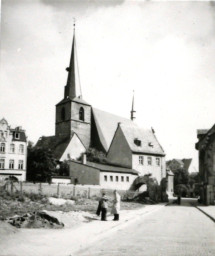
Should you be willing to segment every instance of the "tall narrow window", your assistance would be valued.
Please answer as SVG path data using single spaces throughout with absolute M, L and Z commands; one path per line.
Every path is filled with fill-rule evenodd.
M 9 167 L 10 169 L 14 169 L 14 160 L 10 160 L 9 163 Z
M 10 153 L 14 153 L 15 151 L 15 144 L 10 144 Z
M 148 157 L 147 159 L 148 163 L 148 165 L 152 165 L 152 157 Z
M 119 180 L 118 176 L 114 177 L 116 178 L 116 182 L 120 181 Z
M 84 121 L 84 109 L 82 106 L 79 111 L 79 120 Z
M 112 183 L 113 179 L 113 176 L 110 176 L 110 180 Z
M 127 182 L 129 182 L 129 176 L 127 176 L 126 179 Z
M 20 139 L 20 134 L 16 132 L 15 135 L 15 139 Z
M 61 110 L 61 120 L 65 120 L 65 108 L 64 106 Z
M 4 169 L 5 161 L 4 159 L 0 159 L 0 169 Z
M 124 176 L 121 176 L 121 182 L 124 182 Z
M 144 160 L 143 156 L 139 156 L 139 164 L 142 165 L 143 165 L 144 161 Z
M 5 152 L 5 143 L 1 143 L 0 146 L 0 152 Z
M 23 168 L 23 160 L 19 160 L 18 167 L 18 169 L 22 170 Z
M 19 152 L 20 154 L 24 154 L 24 146 L 25 145 L 21 144 L 19 146 Z
M 160 158 L 156 158 L 156 165 L 159 166 L 160 166 Z
M 107 181 L 107 175 L 104 176 L 104 181 Z

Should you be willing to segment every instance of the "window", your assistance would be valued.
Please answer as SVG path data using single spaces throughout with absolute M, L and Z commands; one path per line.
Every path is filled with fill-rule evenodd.
M 84 109 L 82 106 L 79 111 L 79 120 L 84 121 Z
M 22 171 L 23 167 L 23 160 L 19 160 L 18 167 L 18 169 L 21 169 Z
M 5 133 L 5 137 L 7 137 L 7 131 L 3 132 Z
M 160 166 L 160 158 L 156 158 L 156 165 L 159 166 Z
M 110 181 L 113 182 L 113 176 L 110 176 Z
M 124 176 L 121 176 L 121 182 L 124 182 Z
M 0 152 L 5 152 L 5 143 L 1 143 L 0 148 Z
M 141 140 L 140 140 L 136 138 L 135 140 L 134 138 L 134 142 L 137 146 L 141 146 Z
M 19 152 L 20 154 L 24 154 L 24 146 L 25 145 L 21 144 L 19 146 Z
M 127 176 L 126 179 L 127 182 L 129 182 L 129 176 Z
M 147 159 L 148 165 L 152 165 L 152 157 L 147 157 Z
M 64 106 L 61 110 L 61 120 L 65 120 L 65 109 Z
M 5 161 L 4 159 L 0 159 L 0 169 L 4 169 Z
M 119 181 L 119 177 L 117 176 L 115 178 L 117 183 Z
M 107 175 L 104 176 L 104 181 L 107 181 Z
M 139 164 L 142 165 L 143 165 L 144 161 L 144 160 L 143 156 L 139 156 Z
M 10 153 L 14 153 L 15 151 L 15 144 L 10 144 Z
M 19 139 L 20 138 L 20 134 L 19 133 L 15 133 L 15 139 Z
M 9 167 L 10 169 L 14 169 L 14 160 L 10 160 L 9 163 Z

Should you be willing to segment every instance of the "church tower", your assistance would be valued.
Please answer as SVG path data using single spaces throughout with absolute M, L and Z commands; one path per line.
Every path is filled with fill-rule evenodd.
M 77 85 L 76 81 L 78 76 L 77 67 L 76 53 L 75 32 L 75 25 L 74 23 L 73 38 L 72 47 L 69 67 L 65 69 L 68 73 L 67 81 L 66 85 L 64 89 L 64 98 L 56 106 L 56 119 L 55 132 L 55 136 L 60 139 L 71 138 L 74 132 L 78 135 L 80 139 L 86 148 L 88 148 L 90 144 L 91 126 L 91 105 L 86 102 L 82 99 L 82 95 L 77 96 Z

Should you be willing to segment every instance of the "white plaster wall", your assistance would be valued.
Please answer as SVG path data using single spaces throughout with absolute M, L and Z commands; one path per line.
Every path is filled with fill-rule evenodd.
M 148 165 L 148 162 L 147 157 L 150 157 L 150 155 L 145 155 L 139 154 L 141 155 L 133 154 L 132 157 L 132 169 L 133 169 L 139 172 L 140 177 L 141 176 L 151 173 L 153 178 L 154 176 L 160 184 L 161 179 L 165 177 L 167 177 L 166 176 L 165 157 L 160 157 L 159 155 L 160 161 L 160 165 L 159 167 L 156 163 L 156 158 L 159 156 L 151 156 L 152 160 L 152 165 Z M 144 161 L 142 166 L 139 162 L 139 157 L 140 155 L 143 156 Z
M 129 190 L 134 180 L 135 178 L 136 180 L 137 175 L 121 173 L 104 172 L 100 172 L 100 185 L 102 188 L 111 189 L 125 190 Z M 110 176 L 114 177 L 113 178 L 113 181 L 110 181 Z M 124 178 L 124 182 L 121 181 L 121 177 L 123 176 Z M 126 177 L 129 177 L 129 182 L 127 182 Z M 106 182 L 104 176 L 107 176 L 107 180 Z M 116 176 L 118 176 L 118 183 L 116 180 Z
M 79 158 L 81 155 L 81 154 L 86 152 L 86 149 L 76 134 L 74 134 L 68 146 L 64 152 L 60 160 L 60 161 L 69 160 L 68 155 L 70 155 L 70 158 L 75 160 Z
M 168 175 L 168 180 L 167 178 L 168 182 L 167 191 L 170 192 L 174 192 L 174 176 L 172 176 Z
M 2 179 L 8 177 L 5 175 L 1 175 L 1 174 L 8 173 L 15 176 L 21 181 L 25 181 L 26 179 L 26 174 L 27 154 L 27 142 L 17 141 L 12 141 L 13 137 L 11 132 L 10 134 L 10 130 L 4 127 L 0 127 L 1 130 L 3 130 L 7 131 L 7 136 L 4 136 L 6 137 L 0 139 L 0 143 L 5 143 L 5 150 L 4 154 L 2 151 L 0 154 L 0 158 L 6 159 L 5 160 L 4 170 L 1 170 L 0 168 L 0 172 Z M 23 160 L 23 169 L 21 170 L 18 169 L 19 160 Z M 14 160 L 14 169 L 10 169 L 9 166 L 9 162 L 10 160 Z M 13 153 L 10 152 L 10 144 L 14 144 L 15 146 L 15 152 Z M 24 152 L 22 153 L 19 152 L 19 146 L 22 144 L 24 147 Z M 21 176 L 15 175 L 19 173 Z
M 70 184 L 71 182 L 71 180 L 67 178 L 64 179 L 60 178 L 62 179 L 58 178 L 52 178 L 51 182 L 52 180 L 52 183 L 57 184 Z

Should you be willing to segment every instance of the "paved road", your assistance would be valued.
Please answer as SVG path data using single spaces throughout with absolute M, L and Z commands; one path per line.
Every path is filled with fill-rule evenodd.
M 181 205 L 166 206 L 161 210 L 150 214 L 137 221 L 136 223 L 118 231 L 111 236 L 106 238 L 99 242 L 98 242 L 86 250 L 80 252 L 75 255 L 90 256 L 160 256 L 204 256 L 215 255 L 215 223 L 197 209 L 190 205 L 191 200 L 183 199 Z

